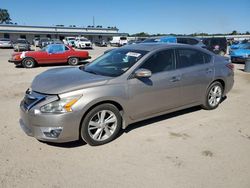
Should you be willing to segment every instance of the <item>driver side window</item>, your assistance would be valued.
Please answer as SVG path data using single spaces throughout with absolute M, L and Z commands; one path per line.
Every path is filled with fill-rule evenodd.
M 164 50 L 159 52 L 158 52 L 154 54 L 148 59 L 146 60 L 140 68 L 142 68 L 150 70 L 152 73 L 152 74 L 161 72 L 168 71 L 175 69 L 175 59 L 174 50 Z
M 51 46 L 48 48 L 48 52 L 54 54 L 58 53 L 62 53 L 66 50 L 65 49 L 64 45 L 54 45 L 52 46 Z

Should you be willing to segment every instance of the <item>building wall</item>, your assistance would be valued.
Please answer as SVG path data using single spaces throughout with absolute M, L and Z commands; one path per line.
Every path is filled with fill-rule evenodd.
M 112 36 L 121 35 L 126 35 L 128 34 L 118 33 L 118 29 L 102 28 L 83 28 L 75 27 L 77 28 L 65 27 L 53 27 L 35 26 L 31 26 L 11 25 L 6 25 L 0 24 L 0 37 L 2 38 L 6 36 L 3 34 L 8 34 L 9 38 L 14 41 L 18 39 L 18 38 L 22 38 L 25 37 L 32 44 L 32 40 L 36 37 L 43 38 L 57 38 L 62 40 L 64 37 L 71 36 L 77 37 L 78 36 L 83 36 L 87 38 L 93 42 L 96 42 L 102 40 L 108 41 L 112 39 Z
M 79 35 L 74 35 L 69 34 L 65 35 L 45 34 L 34 34 L 16 33 L 8 33 L 9 35 L 10 40 L 15 41 L 19 38 L 23 37 L 25 36 L 27 40 L 31 43 L 35 37 L 44 38 L 48 38 L 50 36 L 52 38 L 57 38 L 62 40 L 65 37 L 71 36 L 78 37 Z M 99 36 L 93 35 L 95 36 L 89 35 L 80 35 L 80 36 L 87 38 L 93 42 L 96 42 L 102 40 L 108 41 L 112 39 L 112 36 L 107 36 L 97 35 Z M 0 33 L 0 38 L 4 38 L 4 33 Z

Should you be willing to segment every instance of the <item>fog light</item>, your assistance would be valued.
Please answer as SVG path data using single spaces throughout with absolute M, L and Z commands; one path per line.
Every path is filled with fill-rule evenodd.
M 46 137 L 53 138 L 58 138 L 60 134 L 61 133 L 63 128 L 61 127 L 55 127 L 53 128 L 43 128 L 42 132 L 43 132 Z

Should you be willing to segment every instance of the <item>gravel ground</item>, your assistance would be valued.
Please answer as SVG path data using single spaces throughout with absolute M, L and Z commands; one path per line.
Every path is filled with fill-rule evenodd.
M 92 147 L 79 142 L 60 144 L 48 144 L 40 142 L 33 138 L 25 135 L 18 124 L 19 114 L 19 104 L 26 90 L 35 76 L 45 70 L 53 68 L 53 66 L 45 66 L 32 69 L 17 68 L 12 64 L 6 62 L 13 50 L 9 49 L 0 49 L 0 106 L 0 187 L 25 187 L 55 187 L 106 187 L 110 188 L 115 187 L 151 187 L 188 188 L 250 188 L 250 118 L 249 114 L 250 110 L 250 73 L 243 72 L 244 65 L 236 65 L 235 74 L 235 84 L 233 89 L 228 95 L 227 99 L 215 111 L 206 111 L 199 108 L 193 108 L 130 125 L 119 138 L 108 144 L 97 147 Z M 97 48 L 88 51 L 94 59 L 109 48 Z

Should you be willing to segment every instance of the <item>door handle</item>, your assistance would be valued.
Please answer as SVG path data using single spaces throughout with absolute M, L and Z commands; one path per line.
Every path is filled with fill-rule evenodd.
M 172 82 L 176 82 L 181 80 L 181 76 L 173 76 L 170 81 Z
M 206 73 L 212 73 L 213 71 L 213 69 L 209 68 L 207 68 L 206 71 Z

